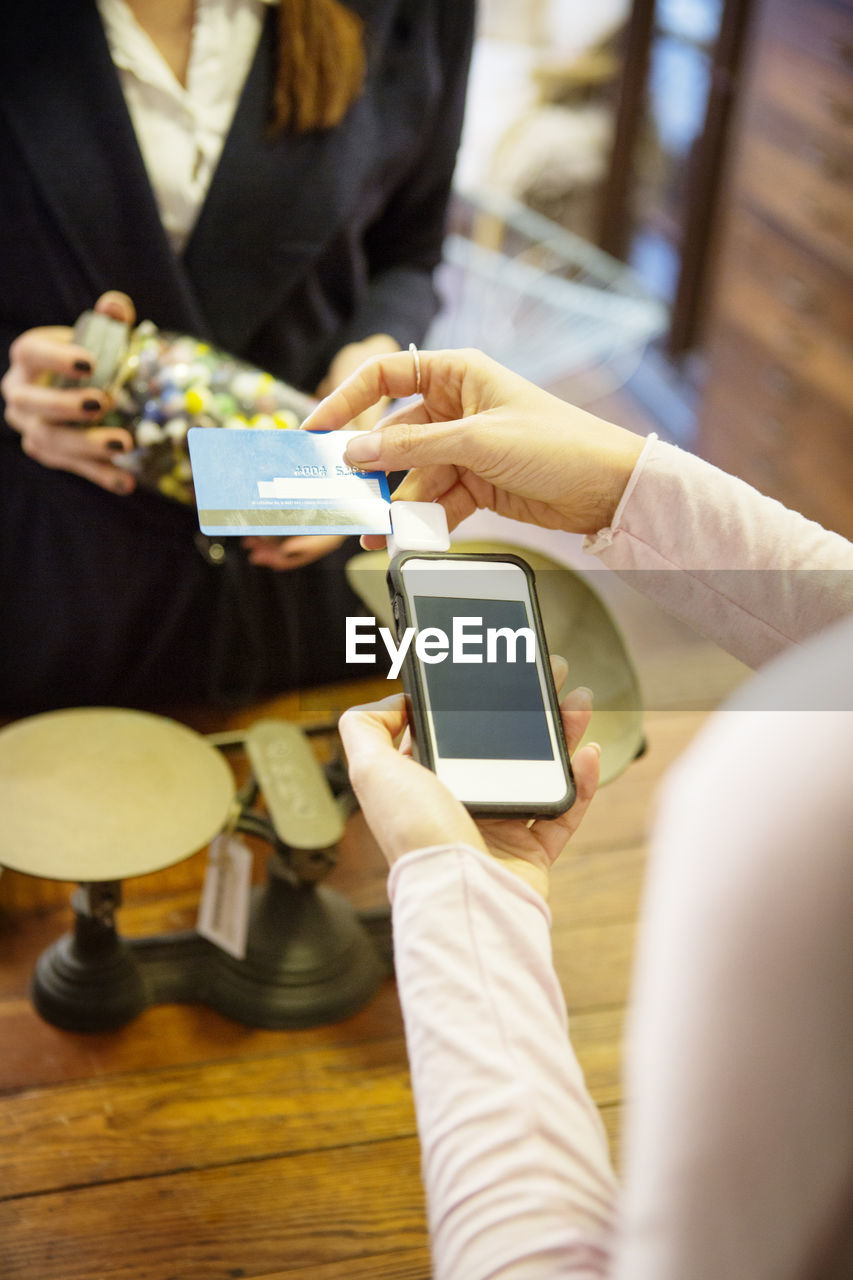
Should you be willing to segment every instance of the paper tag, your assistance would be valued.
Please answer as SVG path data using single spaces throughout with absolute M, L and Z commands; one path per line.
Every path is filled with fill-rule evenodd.
M 200 528 L 204 534 L 222 536 L 233 534 L 278 535 L 329 533 L 358 535 L 390 532 L 390 496 L 387 477 L 383 472 L 363 473 L 351 468 L 342 460 L 345 447 L 356 431 L 317 433 L 295 430 L 227 429 L 194 428 L 187 432 Z
M 245 959 L 249 915 L 252 860 L 251 850 L 239 839 L 232 834 L 222 833 L 211 842 L 195 931 L 239 960 Z

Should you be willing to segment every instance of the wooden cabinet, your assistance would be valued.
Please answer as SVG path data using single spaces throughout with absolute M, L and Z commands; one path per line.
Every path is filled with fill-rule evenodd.
M 752 36 L 716 256 L 714 285 L 707 335 L 708 372 L 701 406 L 697 452 L 827 526 L 853 538 L 853 6 L 849 0 L 761 0 Z

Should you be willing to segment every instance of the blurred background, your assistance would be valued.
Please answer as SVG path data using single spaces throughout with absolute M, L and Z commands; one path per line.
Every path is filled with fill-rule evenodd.
M 602 409 L 617 390 L 622 416 L 692 449 L 829 527 L 853 537 L 853 200 L 850 179 L 853 168 L 853 7 L 845 0 L 605 0 L 591 7 L 572 0 L 482 0 L 464 136 L 458 168 L 455 222 L 442 284 L 447 306 L 431 337 L 432 345 L 475 344 L 567 398 Z

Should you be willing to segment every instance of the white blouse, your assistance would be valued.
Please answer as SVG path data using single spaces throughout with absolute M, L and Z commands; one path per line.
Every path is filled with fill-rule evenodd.
M 137 21 L 125 0 L 97 0 L 105 33 L 167 236 L 176 254 L 183 250 L 199 216 L 258 44 L 266 6 L 278 0 L 195 0 L 195 15 L 186 87 L 179 82 L 156 46 Z

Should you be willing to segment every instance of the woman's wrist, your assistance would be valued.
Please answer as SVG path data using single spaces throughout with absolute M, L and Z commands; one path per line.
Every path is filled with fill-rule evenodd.
M 614 442 L 612 458 L 608 476 L 609 483 L 606 490 L 603 508 L 603 521 L 601 527 L 609 527 L 612 523 L 646 443 L 645 438 L 620 428 L 621 438 Z
M 595 436 L 585 452 L 578 452 L 573 468 L 575 488 L 586 488 L 586 495 L 576 495 L 577 510 L 583 513 L 575 531 L 591 536 L 611 526 L 646 443 L 645 438 L 616 425 L 602 421 L 596 421 Z
M 550 881 L 549 870 L 545 867 L 517 856 L 488 849 L 488 856 L 496 863 L 512 874 L 539 895 L 546 903 L 549 899 Z

